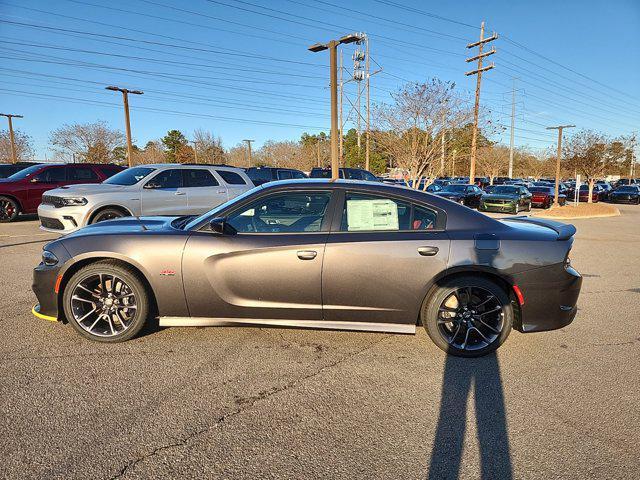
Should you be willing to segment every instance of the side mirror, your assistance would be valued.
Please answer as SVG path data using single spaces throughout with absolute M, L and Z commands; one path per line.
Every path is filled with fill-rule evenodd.
M 222 235 L 230 235 L 238 232 L 232 226 L 228 224 L 225 217 L 215 217 L 210 220 L 209 225 L 212 232 Z

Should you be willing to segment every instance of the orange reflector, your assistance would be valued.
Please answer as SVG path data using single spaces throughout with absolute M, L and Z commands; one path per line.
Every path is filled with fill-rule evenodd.
M 57 295 L 59 292 L 59 290 L 62 279 L 63 278 L 62 275 L 58 275 L 56 281 L 54 289 L 54 291 Z
M 513 285 L 513 290 L 517 298 L 519 305 L 522 306 L 524 305 L 524 298 L 522 293 L 520 289 L 517 285 Z

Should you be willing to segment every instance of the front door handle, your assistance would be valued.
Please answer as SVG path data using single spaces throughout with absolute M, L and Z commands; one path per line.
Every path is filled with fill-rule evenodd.
M 303 251 L 298 251 L 297 254 L 298 258 L 302 260 L 312 260 L 317 256 L 317 252 L 316 251 L 306 250 L 301 250 Z
M 438 247 L 432 246 L 424 246 L 418 248 L 418 253 L 423 256 L 433 256 L 437 254 L 439 250 Z
M 186 195 L 186 192 L 182 192 L 179 191 L 175 192 L 175 195 Z
M 223 194 L 226 193 L 226 190 L 222 189 L 221 189 L 217 190 L 218 195 L 219 194 Z

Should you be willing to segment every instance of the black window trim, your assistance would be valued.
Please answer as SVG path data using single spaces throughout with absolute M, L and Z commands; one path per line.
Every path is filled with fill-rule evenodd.
M 215 216 L 226 218 L 250 204 L 272 196 L 290 193 L 329 193 L 330 197 L 322 223 L 319 231 L 311 232 L 238 232 L 233 235 L 253 236 L 276 235 L 313 235 L 326 234 L 330 233 L 330 227 L 335 217 L 335 211 L 339 192 L 335 189 L 313 187 L 315 188 L 293 189 L 280 189 L 273 191 L 246 198 L 243 202 L 238 205 L 231 205 L 225 210 Z M 199 226 L 192 231 L 218 235 L 209 229 L 209 223 L 213 217 L 209 217 Z
M 446 231 L 446 212 L 443 210 L 428 203 L 409 197 L 405 197 L 391 193 L 374 191 L 365 189 L 350 188 L 346 189 L 342 188 L 336 190 L 340 193 L 336 203 L 338 204 L 335 210 L 330 233 L 343 235 L 346 234 L 364 234 L 368 235 L 377 234 L 383 235 L 394 234 L 412 234 L 416 235 L 421 234 L 438 233 Z M 342 215 L 345 207 L 346 195 L 350 193 L 374 196 L 393 199 L 400 202 L 409 203 L 411 206 L 410 226 L 413 223 L 414 207 L 417 206 L 433 211 L 436 215 L 436 221 L 433 229 L 423 230 L 383 230 L 341 231 Z

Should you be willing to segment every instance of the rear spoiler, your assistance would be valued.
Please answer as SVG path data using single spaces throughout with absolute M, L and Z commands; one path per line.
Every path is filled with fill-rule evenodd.
M 572 237 L 577 231 L 574 225 L 561 223 L 553 220 L 529 217 L 525 216 L 518 217 L 511 217 L 507 220 L 525 222 L 549 228 L 555 231 L 558 235 L 557 241 L 566 240 Z

